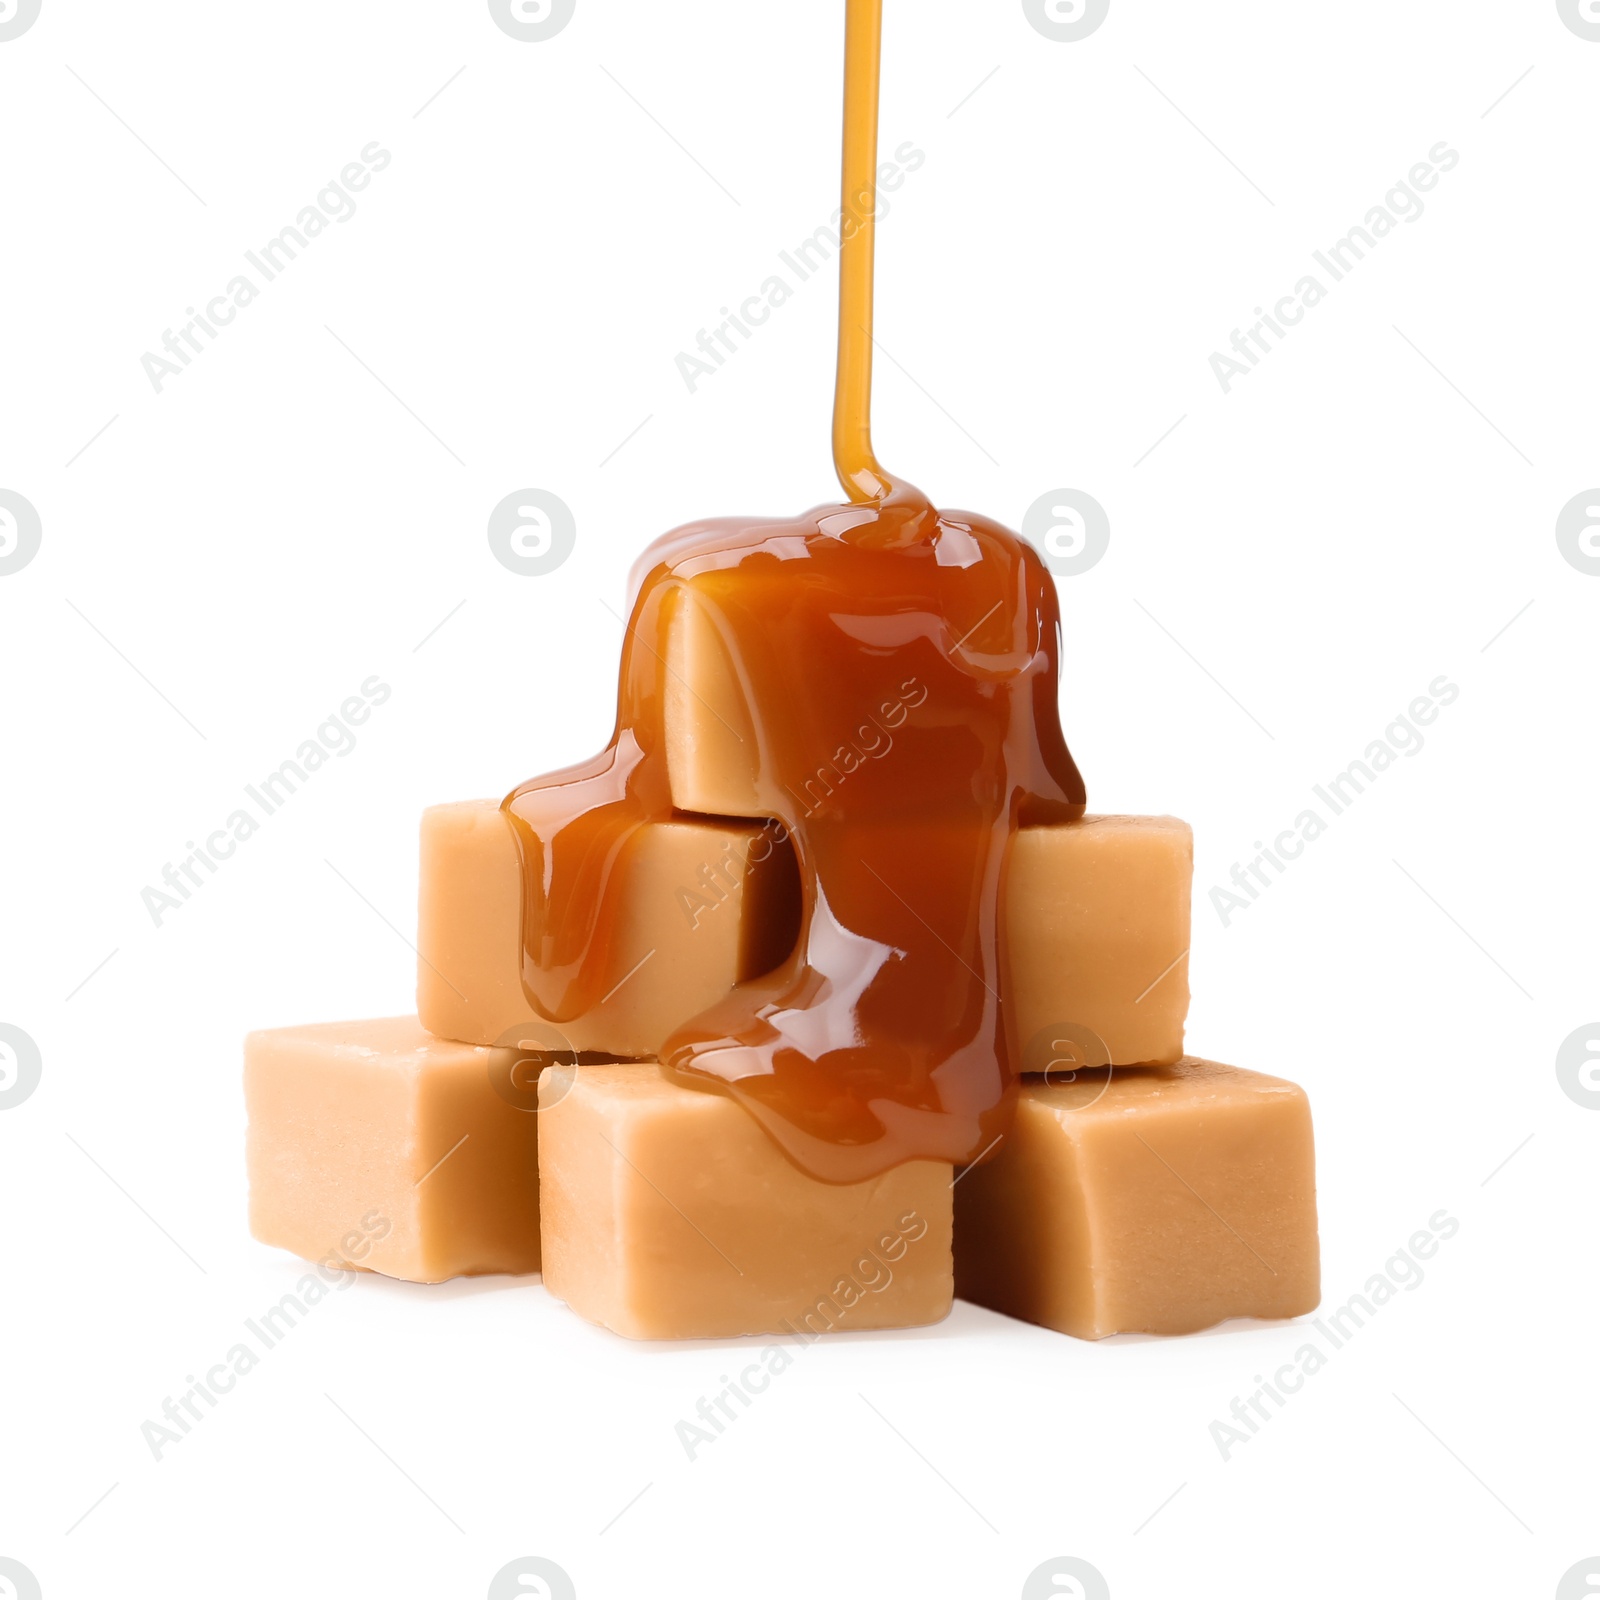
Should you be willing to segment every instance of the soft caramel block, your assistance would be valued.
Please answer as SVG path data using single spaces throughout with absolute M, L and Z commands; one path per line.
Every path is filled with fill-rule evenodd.
M 791 952 L 798 930 L 798 885 L 791 850 L 770 832 L 748 822 L 674 822 L 649 826 L 617 886 L 629 905 L 617 963 L 625 977 L 598 1006 L 552 1031 L 530 1009 L 521 984 L 522 882 L 520 859 L 510 824 L 493 800 L 433 806 L 422 819 L 419 909 L 418 1013 L 425 1028 L 440 1037 L 482 1044 L 524 1042 L 630 1057 L 653 1057 L 677 1026 L 726 996 L 735 983 L 772 969 Z M 526 1024 L 529 1041 L 516 1038 Z
M 1026 1066 L 1043 1066 L 1071 1051 L 1092 1064 L 1171 1063 L 1182 1058 L 1187 1011 L 1193 845 L 1190 826 L 1176 818 L 1105 815 L 1055 827 L 1022 830 L 1014 841 L 1005 881 L 1007 980 L 1001 991 L 1013 1011 L 1014 1035 Z M 664 714 L 671 789 L 678 808 L 727 816 L 760 816 L 763 808 L 757 797 L 758 736 L 734 656 L 718 627 L 713 588 L 727 576 L 713 573 L 679 589 L 671 599 Z
M 1189 1000 L 1188 955 L 1191 933 L 1192 829 L 1177 818 L 1104 815 L 1054 827 L 1022 830 L 1013 841 L 1004 897 L 1008 981 L 1002 992 L 1009 1001 L 1025 1070 L 1050 1066 L 1053 1029 L 1089 1030 L 1093 1035 L 1085 1065 L 1170 1063 L 1181 1059 Z
M 732 652 L 718 629 L 715 611 L 700 592 L 715 578 L 680 587 L 671 595 L 664 686 L 664 721 L 670 786 L 674 805 L 684 811 L 734 817 L 761 817 L 767 812 L 757 796 L 757 776 L 760 766 L 758 735 Z
M 1016 1016 L 1016 1036 L 1024 1067 L 1042 1069 L 1076 1049 L 1087 1064 L 1177 1061 L 1183 1055 L 1193 842 L 1188 824 L 1166 817 L 1093 816 L 1058 827 L 1022 830 L 1014 841 L 1006 881 L 1008 960 L 1003 995 Z M 654 1056 L 669 1032 L 725 995 L 734 983 L 775 967 L 794 945 L 799 892 L 791 855 L 745 823 L 683 823 L 653 828 L 644 868 L 630 890 L 640 908 L 623 968 L 645 962 L 603 1006 L 559 1030 L 574 1049 L 640 1058 Z M 418 1004 L 423 1023 L 438 1036 L 488 1044 L 506 1042 L 525 1024 L 534 1042 L 560 1043 L 527 1007 L 520 980 L 521 877 L 515 842 L 495 802 L 479 801 L 433 807 L 422 818 Z
M 1081 1072 L 1068 1082 L 1025 1081 L 1013 1130 L 993 1161 L 965 1170 L 956 1185 L 956 1292 L 966 1300 L 1082 1338 L 1095 1339 L 1119 1332 L 1185 1334 L 1233 1317 L 1286 1318 L 1312 1311 L 1320 1298 L 1320 1275 L 1310 1108 L 1303 1090 L 1284 1080 L 1190 1057 L 1171 1067 Z
M 517 1053 L 440 1041 L 428 1035 L 414 1016 L 280 1029 L 250 1034 L 244 1049 L 251 1229 L 259 1240 L 313 1260 L 419 1282 L 436 1282 L 464 1274 L 536 1272 L 540 1267 L 536 1114 L 498 1092 L 491 1076 L 498 1071 L 503 1085 Z
M 951 1230 L 952 1172 L 948 1164 L 914 1160 L 868 1182 L 837 1186 L 812 1179 L 790 1163 L 750 1114 L 726 1096 L 670 1084 L 653 1064 L 548 1067 L 540 1080 L 540 1165 L 545 1287 L 582 1316 L 633 1339 L 675 1339 L 903 1327 L 937 1322 L 952 1302 Z

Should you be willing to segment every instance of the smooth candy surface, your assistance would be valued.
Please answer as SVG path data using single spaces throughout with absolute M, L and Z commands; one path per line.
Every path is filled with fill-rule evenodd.
M 1186 1334 L 1234 1317 L 1285 1318 L 1311 1312 L 1320 1300 L 1320 1277 L 1311 1117 L 1305 1091 L 1284 1080 L 1190 1057 L 1174 1066 L 1079 1073 L 1071 1083 L 1025 1081 L 1013 1131 L 993 1161 L 965 1170 L 956 1186 L 955 1274 L 961 1298 L 1088 1340 L 1120 1332 Z
M 915 1160 L 865 1182 L 838 1186 L 812 1179 L 789 1161 L 742 1107 L 726 1096 L 672 1085 L 653 1064 L 549 1067 L 540 1081 L 540 1163 L 546 1288 L 586 1318 L 633 1339 L 683 1339 L 900 1327 L 938 1322 L 951 1308 L 951 1168 L 946 1164 Z
M 502 1084 L 516 1053 L 435 1040 L 413 1016 L 252 1032 L 244 1044 L 251 1229 L 257 1239 L 313 1260 L 419 1282 L 435 1282 L 467 1274 L 536 1272 L 540 1268 L 536 1115 L 497 1092 L 490 1074 L 499 1068 Z

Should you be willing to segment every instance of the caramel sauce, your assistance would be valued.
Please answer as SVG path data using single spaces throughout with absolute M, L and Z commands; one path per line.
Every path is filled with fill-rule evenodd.
M 662 1070 L 678 1083 L 735 1095 L 797 1164 L 826 1182 L 857 1182 L 914 1157 L 967 1163 L 1003 1135 L 1015 1095 L 1014 1049 L 1001 1008 L 1001 871 L 1015 829 L 1081 816 L 1086 795 L 1058 722 L 1059 619 L 1054 584 L 1034 551 L 994 521 L 966 512 L 937 512 L 917 489 L 883 471 L 872 454 L 870 412 L 881 0 L 848 0 L 839 353 L 833 439 L 836 469 L 850 501 L 785 520 L 726 519 L 693 524 L 658 539 L 635 566 L 613 742 L 595 759 L 521 786 L 503 802 L 522 850 L 525 886 L 524 988 L 534 1009 L 557 1024 L 594 1005 L 625 977 L 615 956 L 615 923 L 626 911 L 613 887 L 644 825 L 673 818 L 666 741 L 667 640 L 676 598 L 691 583 L 728 650 L 753 719 L 757 806 L 793 842 L 803 896 L 798 944 L 786 963 L 683 1026 L 662 1051 Z

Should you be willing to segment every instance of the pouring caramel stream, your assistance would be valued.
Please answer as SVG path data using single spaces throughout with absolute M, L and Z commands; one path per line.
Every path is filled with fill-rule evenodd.
M 833 449 L 836 473 L 853 502 L 875 502 L 887 499 L 891 486 L 874 455 L 870 434 L 879 104 L 881 73 L 881 0 L 847 0 L 847 24 L 843 138 L 838 359 L 833 427 Z M 859 219 L 847 228 L 846 219 Z
M 855 1182 L 917 1157 L 962 1163 L 979 1157 L 1006 1129 L 1014 1094 L 1013 1048 L 1001 1010 L 1000 896 L 1006 851 L 1016 828 L 1081 816 L 1085 789 L 1061 733 L 1056 703 L 1060 626 L 1054 586 L 1037 555 L 1014 534 L 974 513 L 937 512 L 921 493 L 880 468 L 871 446 L 870 411 L 881 0 L 848 0 L 838 372 L 833 437 L 836 471 L 851 501 L 782 520 L 725 519 L 693 524 L 655 541 L 635 567 L 613 742 L 595 759 L 519 787 L 504 801 L 524 863 L 524 986 L 533 1009 L 559 1026 L 627 980 L 617 957 L 618 876 L 645 825 L 673 818 L 666 729 L 668 634 L 687 587 L 713 620 L 751 713 L 757 808 L 794 847 L 803 894 L 800 939 L 786 964 L 683 1026 L 662 1051 L 662 1070 L 681 1084 L 734 1094 L 796 1163 L 824 1181 Z M 892 746 L 821 792 L 815 780 L 866 723 L 889 727 Z

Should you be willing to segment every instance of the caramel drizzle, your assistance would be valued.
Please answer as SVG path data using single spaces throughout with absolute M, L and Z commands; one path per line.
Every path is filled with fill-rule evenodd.
M 750 715 L 751 817 L 772 819 L 794 848 L 803 906 L 798 944 L 786 963 L 682 1027 L 662 1048 L 662 1070 L 678 1082 L 734 1094 L 795 1162 L 824 1181 L 855 1182 L 910 1159 L 974 1160 L 1003 1134 L 1014 1098 L 1013 1048 L 1001 1009 L 1001 882 L 1010 839 L 1017 826 L 1081 816 L 1084 787 L 1061 734 L 1056 704 L 1059 620 L 1054 586 L 1036 554 L 1009 531 L 973 513 L 937 513 L 919 490 L 883 471 L 871 448 L 870 419 L 881 0 L 848 0 L 838 367 L 833 432 L 835 466 L 852 505 L 821 507 L 799 518 L 700 522 L 659 539 L 640 562 L 623 654 L 616 730 L 608 748 L 589 762 L 521 786 L 505 802 L 524 865 L 524 988 L 534 1011 L 558 1024 L 598 1005 L 627 978 L 616 953 L 630 857 L 648 826 L 675 818 L 667 732 L 667 660 L 674 610 L 688 591 L 708 611 Z M 881 758 L 856 758 L 876 728 L 893 742 Z
M 892 486 L 876 459 L 871 440 L 871 409 L 879 109 L 881 70 L 882 0 L 847 0 L 842 179 L 843 218 L 856 217 L 859 226 L 844 229 L 841 242 L 838 353 L 832 442 L 836 473 L 850 500 L 857 503 L 882 502 Z

